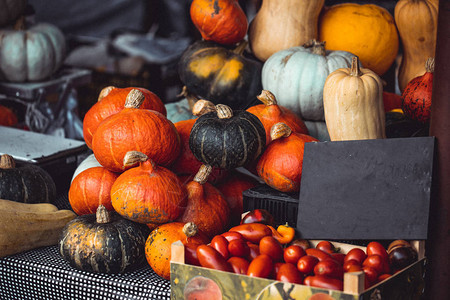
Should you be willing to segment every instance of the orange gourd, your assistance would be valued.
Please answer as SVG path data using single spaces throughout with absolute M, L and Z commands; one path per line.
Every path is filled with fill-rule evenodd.
M 116 172 L 123 171 L 133 166 L 124 166 L 123 161 L 125 154 L 129 151 L 137 150 L 147 155 L 156 163 L 163 166 L 168 166 L 176 159 L 180 151 L 180 138 L 176 129 L 171 121 L 166 118 L 163 114 L 153 110 L 139 109 L 144 99 L 143 93 L 139 89 L 134 89 L 128 94 L 124 109 L 102 121 L 93 135 L 92 147 L 95 157 L 100 164 L 111 171 Z
M 14 126 L 18 123 L 18 119 L 16 115 L 12 110 L 5 106 L 1 105 L 0 106 L 0 126 L 10 126 L 8 127 Z
M 259 104 L 251 107 L 247 109 L 247 111 L 257 116 L 263 125 L 265 129 L 266 133 L 266 146 L 270 141 L 270 131 L 272 126 L 277 123 L 282 122 L 289 126 L 292 130 L 299 133 L 308 134 L 308 130 L 302 119 L 290 110 L 278 104 L 276 99 L 272 92 L 267 90 L 263 90 L 257 97 L 263 104 Z
M 158 165 L 144 154 L 137 151 L 129 151 L 124 159 L 124 165 L 134 165 L 139 162 L 139 166 L 130 169 L 122 173 L 115 181 L 111 189 L 111 200 L 113 208 L 121 215 L 126 218 L 139 223 L 156 223 L 160 224 L 176 220 L 183 213 L 187 203 L 187 194 L 186 189 L 179 179 L 174 173 L 167 169 Z
M 276 123 L 271 130 L 271 141 L 262 155 L 257 164 L 256 169 L 259 176 L 265 183 L 273 188 L 282 192 L 298 192 L 300 188 L 304 149 L 305 143 L 310 142 L 317 142 L 318 140 L 310 136 L 304 134 L 293 132 L 290 127 L 283 123 Z
M 94 167 L 85 170 L 77 175 L 73 180 L 70 186 L 68 194 L 68 198 L 72 209 L 77 215 L 92 214 L 96 212 L 99 205 L 103 205 L 107 210 L 112 211 L 113 209 L 111 202 L 110 191 L 113 184 L 119 175 L 120 174 L 111 172 L 103 167 Z
M 84 139 L 88 147 L 92 149 L 92 138 L 94 133 L 101 122 L 108 117 L 121 111 L 124 107 L 127 96 L 132 89 L 139 89 L 143 94 L 145 98 L 140 107 L 142 109 L 147 109 L 156 110 L 166 116 L 166 109 L 163 102 L 161 100 L 157 95 L 146 89 L 129 87 L 125 88 L 117 88 L 112 86 L 108 86 L 101 90 L 97 101 L 86 113 L 83 120 L 83 133 Z

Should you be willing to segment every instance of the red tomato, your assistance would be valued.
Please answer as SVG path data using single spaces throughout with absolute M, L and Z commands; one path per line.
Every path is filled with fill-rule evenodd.
M 363 267 L 370 267 L 374 269 L 377 273 L 377 274 L 381 274 L 384 273 L 384 263 L 383 259 L 380 255 L 374 254 L 373 255 L 369 255 L 364 261 L 363 263 Z
M 344 262 L 343 267 L 344 272 L 349 272 L 349 269 L 354 267 L 353 266 L 361 267 L 360 268 L 361 270 L 362 265 L 363 264 L 361 264 L 357 261 L 353 259 L 351 259 Z
M 276 280 L 284 282 L 286 282 L 298 284 L 302 284 L 303 280 L 303 275 L 300 273 L 295 265 L 290 263 L 283 263 L 279 268 L 278 272 L 276 274 Z
M 250 262 L 247 273 L 248 276 L 256 277 L 267 278 L 271 275 L 273 269 L 273 265 L 272 258 L 266 254 L 261 254 L 258 256 Z M 259 223 L 255 223 L 253 224 L 257 224 Z
M 373 241 L 368 244 L 366 248 L 367 254 L 367 256 L 374 255 L 378 255 L 382 257 L 383 261 L 383 273 L 390 273 L 389 258 L 389 256 L 385 248 L 381 243 L 374 241 Z
M 234 257 L 230 257 L 227 262 L 231 265 L 231 269 L 232 268 L 234 273 L 239 274 L 246 275 L 248 270 L 249 264 L 249 262 L 245 259 L 241 257 L 237 257 L 233 256 Z
M 281 261 L 283 258 L 283 248 L 281 244 L 272 236 L 265 236 L 260 240 L 259 245 L 259 250 L 260 254 L 266 254 L 270 256 L 275 262 Z
M 333 252 L 335 253 L 330 253 L 330 254 L 334 260 L 336 260 L 339 264 L 343 265 L 344 264 L 345 254 L 341 253 Z
M 337 261 L 328 259 L 330 260 L 319 261 L 315 266 L 314 269 L 314 274 L 317 275 L 322 275 L 334 278 L 343 280 L 343 269 L 342 267 Z
M 247 257 L 250 253 L 250 249 L 247 243 L 244 239 L 234 239 L 228 243 L 228 251 L 231 257 L 232 256 L 243 257 Z
M 349 260 L 355 260 L 361 265 L 366 258 L 367 256 L 365 252 L 362 249 L 358 248 L 353 248 L 346 254 L 344 259 L 344 263 L 348 261 Z
M 316 257 L 321 261 L 329 259 L 333 259 L 331 255 L 329 253 L 325 252 L 322 250 L 314 248 L 309 248 L 305 250 L 307 255 L 315 256 Z
M 196 250 L 199 245 L 200 244 L 194 243 L 186 243 L 185 245 L 184 243 L 185 251 L 185 262 L 188 264 L 193 265 L 200 266 L 200 262 L 199 262 Z
M 213 237 L 210 243 L 210 247 L 211 246 L 216 250 L 227 260 L 230 256 L 228 249 L 228 243 L 229 243 L 226 238 L 220 235 L 217 235 Z
M 259 223 L 250 223 L 248 224 L 243 224 L 232 227 L 229 231 L 236 232 L 237 232 L 243 235 L 246 240 L 255 243 L 259 243 L 259 242 L 263 237 L 268 236 L 272 236 L 272 232 L 268 226 L 267 228 L 267 225 Z
M 240 224 L 255 223 L 260 223 L 273 226 L 274 223 L 274 219 L 270 212 L 264 209 L 254 209 L 245 215 L 242 219 L 240 223 Z
M 199 245 L 197 248 L 197 255 L 201 266 L 207 268 L 224 271 L 232 272 L 232 268 L 220 253 L 212 247 L 208 245 Z
M 247 258 L 250 262 L 251 261 L 256 258 L 256 257 L 260 255 L 259 249 L 259 245 L 249 242 L 247 242 L 247 244 L 249 248 L 249 254 Z
M 358 264 L 350 264 L 344 272 L 358 272 L 363 271 L 362 266 Z
M 343 290 L 343 280 L 338 279 L 320 275 L 317 275 L 313 276 L 307 276 L 304 280 L 304 285 L 322 288 L 337 290 Z
M 316 246 L 315 248 L 323 251 L 328 253 L 332 253 L 336 252 L 336 249 L 332 243 L 328 241 L 320 241 Z
M 296 265 L 298 261 L 301 257 L 306 255 L 306 253 L 304 249 L 301 246 L 297 245 L 290 245 L 284 249 L 283 257 L 285 262 L 287 263 L 291 263 Z
M 306 275 L 311 274 L 312 274 L 313 271 L 315 266 L 319 261 L 319 260 L 317 257 L 309 255 L 305 255 L 298 260 L 297 265 L 297 269 L 302 273 Z
M 283 266 L 284 262 L 277 262 L 275 263 L 274 264 L 272 278 L 276 278 L 276 274 L 278 273 L 279 269 L 281 266 L 282 264 Z
M 370 285 L 372 285 L 377 282 L 378 277 L 378 273 L 377 272 L 374 268 L 367 266 L 363 266 L 363 270 L 368 281 Z
M 380 282 L 392 276 L 391 274 L 385 274 L 387 273 L 383 274 L 382 274 L 378 276 L 377 281 L 378 282 Z
M 244 239 L 243 235 L 238 232 L 228 231 L 221 234 L 221 235 L 225 237 L 227 240 L 229 242 L 234 239 Z

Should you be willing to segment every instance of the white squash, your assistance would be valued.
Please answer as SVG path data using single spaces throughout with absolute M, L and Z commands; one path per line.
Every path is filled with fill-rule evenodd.
M 97 160 L 94 155 L 95 154 L 91 154 L 85 158 L 78 166 L 75 170 L 73 175 L 71 181 L 72 182 L 76 176 L 80 173 L 85 170 L 94 167 L 98 167 L 102 165 L 97 161 Z

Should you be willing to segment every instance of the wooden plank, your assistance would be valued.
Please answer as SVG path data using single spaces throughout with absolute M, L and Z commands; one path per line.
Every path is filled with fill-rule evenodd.
M 344 273 L 344 284 L 343 291 L 346 293 L 358 295 L 362 293 L 363 292 L 365 288 L 364 287 L 365 273 L 362 271 L 358 272 L 348 272 Z

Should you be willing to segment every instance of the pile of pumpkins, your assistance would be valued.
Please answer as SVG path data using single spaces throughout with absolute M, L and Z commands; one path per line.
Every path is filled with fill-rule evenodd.
M 92 161 L 76 171 L 69 192 L 69 203 L 79 216 L 68 224 L 60 240 L 60 252 L 73 266 L 85 270 L 101 272 L 121 272 L 142 264 L 144 257 L 157 274 L 166 279 L 170 279 L 170 243 L 177 240 L 188 243 L 203 244 L 239 222 L 242 212 L 242 192 L 263 182 L 282 192 L 298 192 L 300 188 L 304 145 L 308 142 L 385 138 L 385 114 L 388 109 L 401 107 L 408 100 L 406 95 L 394 97 L 394 102 L 389 102 L 381 77 L 392 65 L 397 56 L 400 40 L 403 44 L 404 54 L 399 74 L 400 88 L 412 94 L 416 90 L 407 86 L 412 82 L 422 87 L 427 73 L 432 74 L 433 59 L 427 59 L 434 55 L 437 13 L 437 0 L 402 0 L 397 3 L 395 19 L 384 8 L 371 4 L 362 5 L 347 3 L 324 8 L 324 0 L 292 1 L 264 0 L 260 9 L 250 25 L 237 0 L 193 0 L 190 9 L 191 19 L 203 38 L 187 47 L 179 62 L 179 76 L 184 85 L 184 93 L 192 102 L 192 118 L 175 122 L 167 118 L 166 106 L 158 96 L 143 87 L 106 87 L 100 92 L 98 101 L 86 114 L 83 123 L 84 139 L 93 152 Z M 425 114 L 414 109 L 412 116 Z M 249 174 L 238 172 L 239 167 L 246 169 Z M 409 22 L 404 19 L 416 18 L 417 22 Z

